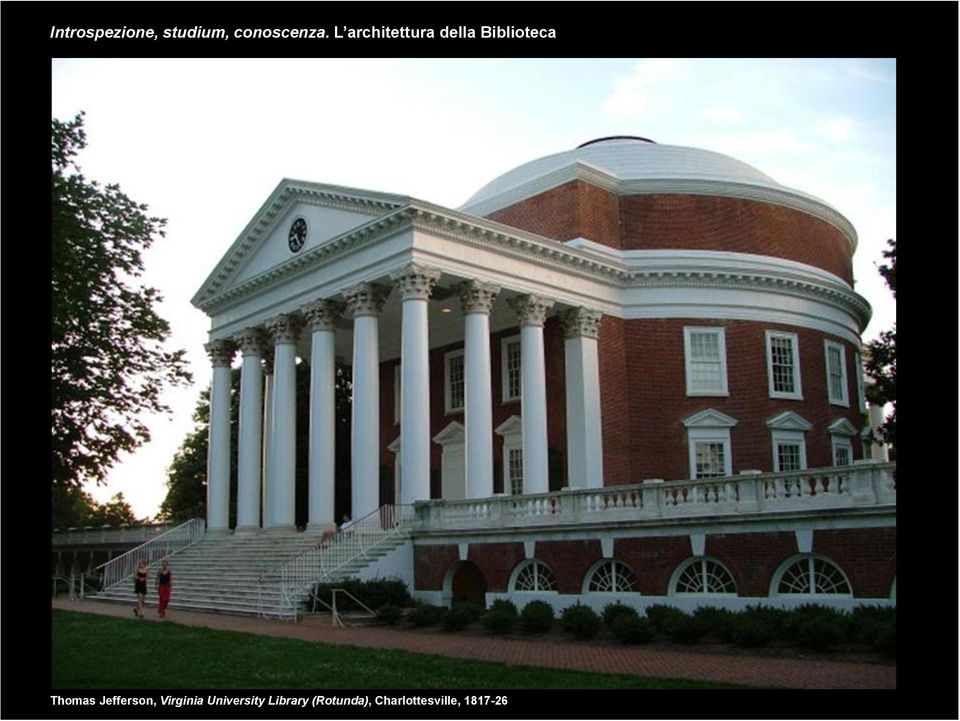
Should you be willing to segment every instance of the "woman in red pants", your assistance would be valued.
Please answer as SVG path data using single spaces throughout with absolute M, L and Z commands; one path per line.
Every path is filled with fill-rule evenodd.
M 158 613 L 159 617 L 165 617 L 166 609 L 169 602 L 172 588 L 172 572 L 170 567 L 168 561 L 164 560 L 158 573 L 156 586 L 159 598 Z

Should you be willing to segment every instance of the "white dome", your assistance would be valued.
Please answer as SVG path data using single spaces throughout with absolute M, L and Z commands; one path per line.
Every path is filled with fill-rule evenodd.
M 758 186 L 783 190 L 773 179 L 749 165 L 723 154 L 695 148 L 659 144 L 640 138 L 619 136 L 592 141 L 572 150 L 551 155 L 523 164 L 503 174 L 484 186 L 465 203 L 462 209 L 469 212 L 472 206 L 483 204 L 506 192 L 532 183 L 578 162 L 591 166 L 621 181 L 707 181 Z

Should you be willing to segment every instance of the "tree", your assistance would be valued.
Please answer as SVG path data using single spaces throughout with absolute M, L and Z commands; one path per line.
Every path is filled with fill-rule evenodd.
M 98 504 L 90 495 L 78 486 L 62 484 L 53 486 L 53 500 L 52 513 L 53 527 L 58 528 L 128 524 L 137 523 L 134 512 L 121 493 L 117 493 L 106 504 Z
M 874 382 L 868 389 L 868 397 L 871 403 L 882 405 L 890 402 L 893 407 L 892 413 L 878 431 L 880 439 L 896 447 L 896 322 L 892 330 L 880 332 L 879 338 L 868 343 L 865 355 L 865 369 L 867 376 Z M 889 265 L 879 265 L 878 269 L 896 300 L 896 240 L 892 239 L 887 241 L 889 249 L 883 252 L 883 256 L 889 261 Z
M 70 122 L 52 121 L 52 483 L 79 486 L 88 481 L 102 482 L 121 452 L 130 451 L 149 440 L 149 431 L 140 417 L 147 412 L 170 412 L 159 396 L 165 384 L 186 385 L 192 380 L 187 368 L 184 350 L 169 352 L 162 347 L 169 335 L 169 324 L 158 315 L 153 306 L 162 300 L 156 289 L 137 284 L 144 269 L 142 254 L 163 233 L 164 219 L 146 216 L 147 206 L 134 203 L 115 185 L 102 186 L 85 178 L 74 160 L 86 143 L 82 113 Z

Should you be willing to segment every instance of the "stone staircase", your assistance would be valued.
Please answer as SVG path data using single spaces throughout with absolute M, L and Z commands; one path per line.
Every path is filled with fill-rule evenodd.
M 309 595 L 309 588 L 298 594 L 292 610 L 289 602 L 282 604 L 281 566 L 317 546 L 320 537 L 312 534 L 291 532 L 287 533 L 262 533 L 248 536 L 208 537 L 170 556 L 169 560 L 173 573 L 173 589 L 169 606 L 170 610 L 181 610 L 246 615 L 290 616 L 293 612 L 305 610 Z M 340 567 L 324 581 L 329 582 L 356 576 L 371 563 L 406 542 L 408 537 L 405 533 L 386 538 Z M 131 577 L 89 598 L 132 605 L 137 601 Z M 157 604 L 155 581 L 159 566 L 159 562 L 151 564 L 146 606 L 154 609 Z M 282 613 L 278 612 L 282 605 L 286 610 Z

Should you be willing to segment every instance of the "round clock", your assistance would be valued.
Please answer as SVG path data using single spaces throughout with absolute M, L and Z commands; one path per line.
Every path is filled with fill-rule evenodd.
M 307 237 L 307 224 L 304 218 L 298 218 L 292 223 L 288 237 L 288 244 L 291 251 L 295 253 L 299 251 L 303 246 Z

